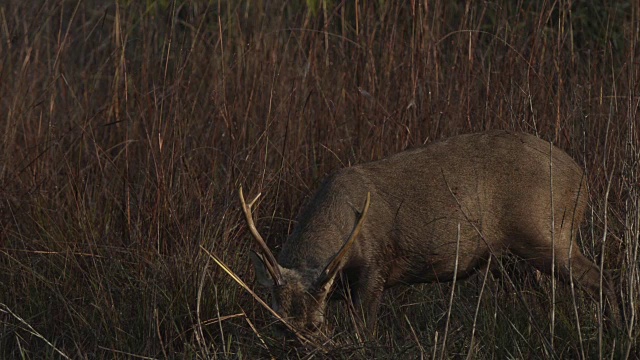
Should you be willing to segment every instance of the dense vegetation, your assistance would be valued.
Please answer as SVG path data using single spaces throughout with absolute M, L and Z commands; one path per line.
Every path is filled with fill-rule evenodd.
M 424 357 L 529 358 L 625 357 L 637 355 L 640 293 L 640 4 L 636 1 L 364 1 L 126 1 L 5 0 L 0 5 L 0 358 L 249 358 L 268 357 L 411 358 Z M 323 177 L 334 169 L 376 159 L 450 135 L 499 128 L 534 133 L 569 152 L 587 171 L 591 202 L 579 239 L 585 254 L 616 274 L 628 316 L 626 327 L 603 327 L 598 304 L 566 285 L 558 285 L 554 305 L 549 278 L 536 279 L 517 259 L 504 259 L 512 273 L 500 279 L 479 275 L 467 282 L 397 288 L 384 297 L 378 338 L 360 343 L 350 323 L 349 310 L 341 302 L 329 308 L 334 343 L 324 348 L 286 343 L 272 333 L 273 317 L 211 259 L 215 254 L 253 288 L 253 274 L 247 255 L 252 246 L 235 193 L 241 184 L 249 194 L 264 193 L 257 210 L 259 228 L 276 252 L 293 225 L 294 217 Z

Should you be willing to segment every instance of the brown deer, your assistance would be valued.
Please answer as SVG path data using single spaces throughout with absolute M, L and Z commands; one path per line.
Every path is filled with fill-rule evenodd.
M 297 331 L 313 334 L 322 328 L 328 298 L 338 274 L 347 279 L 355 307 L 365 315 L 362 319 L 370 330 L 374 329 L 381 297 L 385 289 L 401 284 L 449 281 L 468 277 L 486 265 L 490 257 L 509 252 L 525 260 L 543 273 L 551 274 L 553 258 L 557 275 L 564 281 L 573 280 L 592 295 L 600 294 L 600 269 L 583 255 L 575 242 L 578 227 L 583 219 L 588 197 L 583 171 L 565 152 L 534 136 L 503 131 L 491 131 L 477 134 L 459 135 L 377 161 L 341 169 L 326 179 L 299 217 L 295 228 L 276 260 L 255 227 L 251 211 L 254 200 L 247 204 L 240 188 L 240 198 L 249 227 L 261 250 L 261 254 L 251 253 L 258 282 L 272 290 L 272 308 Z M 611 282 L 605 277 L 603 292 L 613 308 L 616 303 Z

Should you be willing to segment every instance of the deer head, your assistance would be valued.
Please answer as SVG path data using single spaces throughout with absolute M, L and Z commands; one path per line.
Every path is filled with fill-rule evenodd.
M 272 296 L 272 308 L 292 327 L 297 331 L 305 333 L 315 333 L 321 330 L 324 320 L 324 314 L 328 296 L 336 276 L 344 264 L 345 256 L 356 240 L 363 226 L 370 204 L 370 194 L 369 192 L 362 210 L 350 235 L 341 248 L 321 271 L 317 269 L 288 269 L 279 265 L 266 243 L 257 230 L 253 219 L 252 208 L 260 194 L 247 204 L 244 198 L 242 188 L 239 188 L 239 195 L 245 217 L 254 239 L 260 248 L 261 253 L 251 251 L 251 259 L 254 265 L 257 279 L 259 284 L 270 289 Z

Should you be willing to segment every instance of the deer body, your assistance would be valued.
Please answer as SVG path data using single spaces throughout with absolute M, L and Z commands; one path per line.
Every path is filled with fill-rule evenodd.
M 535 136 L 499 131 L 456 136 L 376 161 L 342 169 L 327 178 L 299 217 L 296 228 L 283 246 L 275 266 L 280 270 L 280 284 L 264 269 L 265 257 L 253 256 L 258 281 L 272 288 L 275 309 L 297 329 L 315 331 L 322 323 L 328 294 L 337 275 L 341 272 L 348 279 L 356 308 L 362 308 L 368 327 L 374 327 L 383 290 L 401 284 L 450 281 L 467 277 L 486 265 L 489 258 L 508 251 L 522 258 L 541 271 L 550 274 L 553 257 L 559 277 L 566 280 L 571 276 L 587 290 L 595 294 L 599 289 L 599 268 L 581 254 L 574 240 L 585 211 L 588 196 L 583 171 L 567 154 Z M 609 284 L 605 284 L 607 295 L 611 293 Z M 360 204 L 370 197 L 363 209 Z M 357 234 L 353 229 L 360 223 Z

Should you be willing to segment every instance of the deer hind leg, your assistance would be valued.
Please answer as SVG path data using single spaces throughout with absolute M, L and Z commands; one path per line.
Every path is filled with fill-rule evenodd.
M 544 237 L 527 238 L 523 237 L 525 245 L 514 249 L 514 253 L 523 258 L 536 268 L 547 275 L 551 275 L 552 269 L 552 258 L 555 258 L 555 267 L 554 272 L 563 282 L 568 284 L 572 280 L 580 288 L 591 296 L 594 300 L 598 302 L 600 291 L 600 268 L 582 254 L 573 242 L 562 236 L 564 234 L 559 234 L 555 244 L 572 244 L 563 246 L 556 246 L 555 251 L 543 241 Z M 621 324 L 621 316 L 619 302 L 612 281 L 606 272 L 602 279 L 602 288 L 605 316 L 614 323 Z M 568 246 L 572 247 L 570 252 Z
M 558 272 L 562 280 L 568 283 L 571 276 L 575 282 L 595 299 L 599 299 L 602 279 L 602 292 L 603 296 L 605 316 L 611 321 L 621 325 L 621 316 L 619 303 L 612 280 L 608 274 L 604 272 L 601 279 L 600 269 L 596 264 L 589 260 L 576 249 L 575 247 L 570 260 L 566 257 L 558 259 Z

